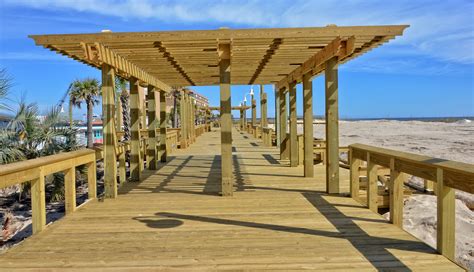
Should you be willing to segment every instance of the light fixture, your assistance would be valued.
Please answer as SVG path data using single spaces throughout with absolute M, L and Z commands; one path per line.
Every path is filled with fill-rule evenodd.
M 250 95 L 253 96 L 254 95 L 254 91 L 252 86 L 250 90 Z
M 246 96 L 244 96 L 244 103 L 247 102 Z

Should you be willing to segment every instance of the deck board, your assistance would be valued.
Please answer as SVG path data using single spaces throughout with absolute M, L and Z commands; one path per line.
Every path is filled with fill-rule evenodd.
M 93 201 L 83 206 L 76 212 L 47 227 L 45 231 L 28 239 L 0 256 L 0 270 L 8 271 L 15 270 L 94 270 L 98 271 L 174 269 L 211 270 L 215 269 L 246 270 L 264 269 L 275 270 L 358 270 L 371 271 L 385 269 L 428 271 L 454 271 L 460 268 L 423 243 L 348 197 L 324 194 L 325 180 L 323 166 L 315 166 L 316 178 L 304 178 L 302 166 L 290 168 L 287 161 L 279 162 L 276 148 L 262 147 L 261 142 L 244 133 L 233 131 L 236 190 L 233 197 L 220 197 L 218 193 L 220 189 L 220 136 L 218 131 L 212 131 L 198 138 L 196 143 L 187 149 L 177 151 L 166 165 L 155 171 L 144 171 L 145 180 L 140 183 L 128 183 L 120 187 L 118 199 L 107 199 L 103 202 Z M 342 191 L 348 192 L 348 170 L 341 170 Z

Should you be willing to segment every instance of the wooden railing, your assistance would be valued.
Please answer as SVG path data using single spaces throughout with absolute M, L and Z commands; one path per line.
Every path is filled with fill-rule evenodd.
M 262 127 L 262 140 L 265 146 L 271 147 L 272 145 L 272 139 L 273 129 L 268 127 L 264 127 L 263 129 Z
M 321 162 L 322 160 L 323 165 L 327 164 L 326 144 L 326 141 L 324 140 L 314 140 L 313 143 L 313 153 L 319 155 L 320 157 Z M 349 147 L 345 146 L 340 146 L 339 149 L 339 153 L 349 152 Z
M 0 168 L 0 189 L 10 186 L 23 183 L 30 182 L 31 186 L 32 227 L 33 233 L 38 233 L 46 227 L 45 183 L 45 176 L 60 172 L 64 172 L 65 204 L 65 209 L 66 215 L 72 213 L 76 208 L 76 167 L 82 165 L 86 165 L 87 170 L 88 192 L 88 199 L 96 198 L 97 193 L 96 184 L 96 162 L 95 151 L 90 149 L 83 149 L 75 151 L 64 153 L 3 165 Z
M 350 191 L 353 198 L 359 201 L 359 184 L 361 173 L 361 161 L 367 161 L 367 206 L 376 213 L 378 208 L 377 203 L 378 195 L 377 176 L 378 166 L 390 168 L 389 194 L 390 222 L 402 228 L 403 220 L 403 186 L 406 174 L 415 176 L 435 182 L 437 187 L 437 213 L 438 217 L 437 230 L 437 249 L 441 254 L 454 261 L 455 241 L 455 189 L 474 194 L 474 165 L 415 154 L 360 144 L 349 145 L 350 179 Z

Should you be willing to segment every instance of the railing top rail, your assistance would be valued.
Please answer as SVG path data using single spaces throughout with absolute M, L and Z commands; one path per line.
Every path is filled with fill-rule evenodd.
M 435 167 L 439 167 L 446 170 L 451 170 L 455 171 L 460 172 L 474 176 L 474 165 L 466 163 L 431 157 L 423 155 L 389 149 L 361 144 L 353 144 L 348 147 L 355 149 L 372 153 L 382 155 L 393 157 L 397 159 Z
M 54 163 L 87 155 L 91 154 L 95 154 L 95 150 L 89 149 L 82 149 L 78 150 L 69 152 L 60 153 L 43 157 L 23 161 L 15 162 L 10 164 L 2 165 L 0 167 L 0 177 L 6 175 L 17 172 L 24 171 L 34 168 L 48 165 Z

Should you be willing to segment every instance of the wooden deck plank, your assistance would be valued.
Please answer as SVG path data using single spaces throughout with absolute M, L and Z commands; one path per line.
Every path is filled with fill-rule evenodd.
M 278 149 L 264 146 L 250 135 L 234 131 L 233 155 L 235 191 L 232 197 L 220 197 L 220 158 L 219 131 L 212 131 L 197 138 L 197 142 L 187 149 L 179 150 L 156 170 L 145 170 L 141 183 L 128 183 L 121 187 L 118 199 L 107 199 L 103 202 L 93 200 L 70 215 L 49 226 L 42 232 L 28 239 L 0 256 L 0 270 L 12 271 L 63 270 L 100 271 L 173 269 L 216 270 L 260 270 L 349 270 L 372 271 L 384 269 L 454 271 L 460 268 L 428 246 L 348 197 L 325 194 L 324 166 L 315 166 L 315 178 L 303 178 L 303 166 L 289 167 L 289 161 L 280 162 Z M 349 192 L 348 171 L 341 169 L 341 191 Z

